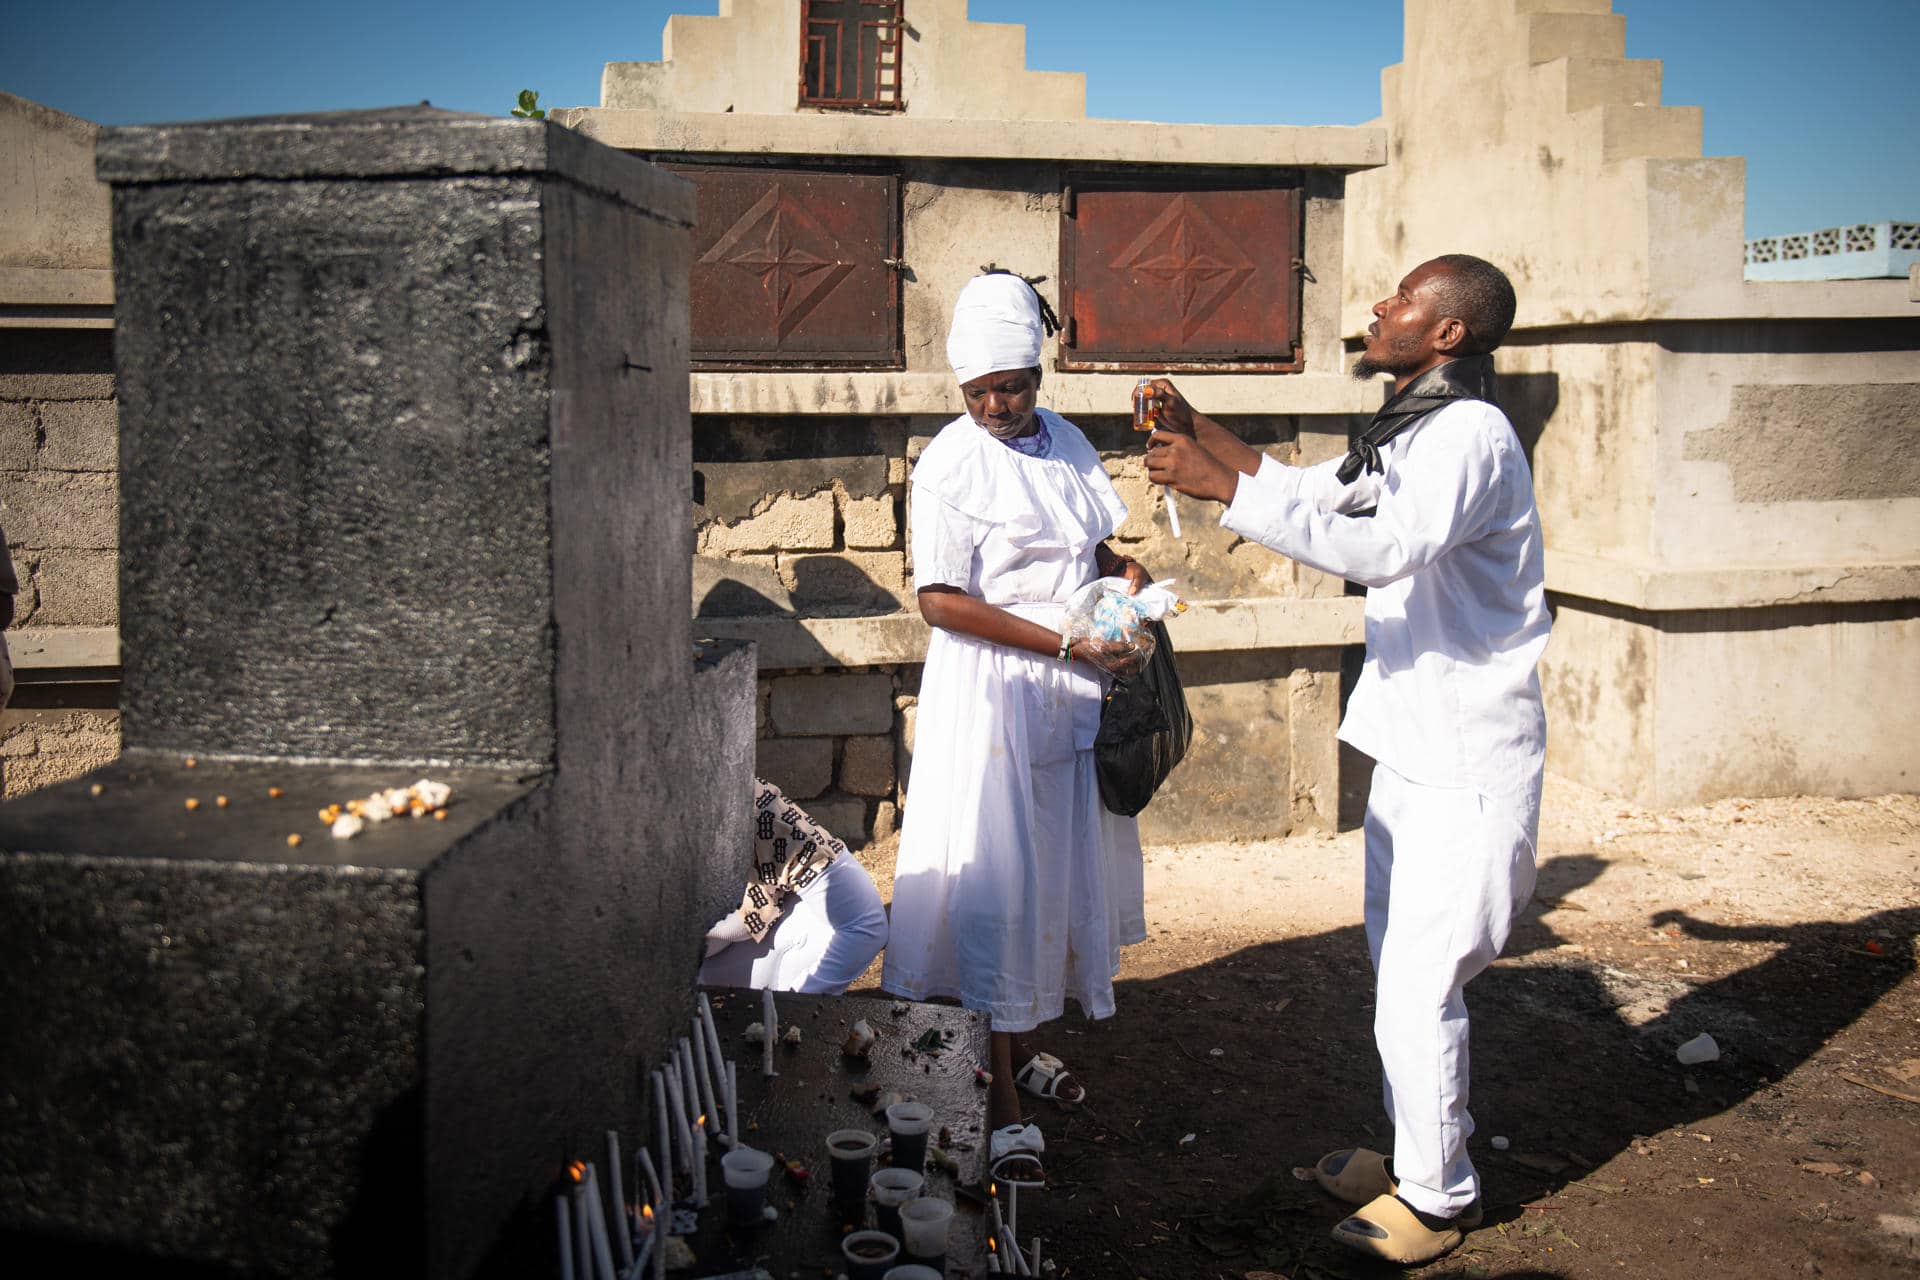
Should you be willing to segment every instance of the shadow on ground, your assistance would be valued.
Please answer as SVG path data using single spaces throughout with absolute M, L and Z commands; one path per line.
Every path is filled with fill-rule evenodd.
M 1785 1106 L 1779 1084 L 1913 975 L 1920 909 L 1886 910 L 1858 920 L 1729 928 L 1669 915 L 1648 923 L 1706 942 L 1766 943 L 1773 951 L 1753 964 L 1732 958 L 1721 976 L 1691 976 L 1649 1021 L 1627 1019 L 1618 968 L 1562 947 L 1536 900 L 1499 963 L 1472 985 L 1474 1112 L 1482 1127 L 1471 1148 L 1484 1177 L 1490 1224 L 1431 1274 L 1533 1276 L 1774 1274 L 1744 1265 L 1784 1249 L 1826 1274 L 1895 1275 L 1901 1266 L 1869 1232 L 1811 1227 L 1765 1207 L 1767 1168 L 1806 1182 L 1786 1158 L 1725 1167 L 1717 1180 L 1653 1162 L 1600 1168 L 1664 1131 L 1735 1111 L 1759 1130 L 1775 1129 Z M 1058 1022 L 1047 1039 L 1088 1081 L 1093 1105 L 1074 1114 L 1042 1113 L 1055 1189 L 1044 1207 L 1049 1253 L 1070 1277 L 1388 1276 L 1402 1273 L 1356 1260 L 1326 1237 L 1341 1209 L 1291 1172 L 1337 1146 L 1388 1146 L 1371 1035 L 1372 981 L 1359 925 L 1253 946 L 1160 978 L 1120 983 L 1120 1014 L 1106 1023 Z M 1608 1214 L 1606 1254 L 1584 1250 L 1535 1205 L 1561 1191 Z M 1546 903 L 1600 874 L 1598 859 L 1573 857 L 1547 863 L 1539 893 Z M 1674 1048 L 1704 1030 L 1723 1046 L 1718 1062 L 1683 1068 Z M 1704 1219 L 1668 1192 L 1733 1182 Z M 1490 1149 L 1494 1133 L 1515 1135 L 1510 1153 Z M 1792 1230 L 1791 1248 L 1768 1235 Z

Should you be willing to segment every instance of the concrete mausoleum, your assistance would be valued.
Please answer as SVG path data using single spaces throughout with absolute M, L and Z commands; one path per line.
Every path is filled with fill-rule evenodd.
M 1345 373 L 1371 303 L 1422 258 L 1465 250 L 1505 266 L 1522 300 L 1515 332 L 1497 359 L 1503 402 L 1533 455 L 1557 625 L 1544 662 L 1552 769 L 1643 803 L 1684 804 L 1732 794 L 1873 794 L 1914 789 L 1920 731 L 1892 709 L 1913 701 L 1920 668 L 1920 469 L 1900 447 L 1920 415 L 1920 303 L 1910 278 L 1762 282 L 1744 261 L 1742 160 L 1701 155 L 1701 109 L 1662 103 L 1658 60 L 1625 58 L 1624 21 L 1605 0 L 1407 0 L 1403 60 L 1383 73 L 1381 119 L 1356 128 L 1173 125 L 1087 118 L 1082 76 L 1026 69 L 1022 28 L 969 21 L 963 0 L 903 0 L 899 24 L 844 41 L 787 0 L 734 0 L 716 17 L 673 17 L 657 62 L 608 61 L 599 105 L 552 113 L 576 132 L 674 168 L 702 193 L 693 253 L 694 634 L 758 642 L 758 768 L 852 839 L 887 834 L 900 818 L 925 630 L 913 608 L 906 531 L 908 477 L 919 449 L 961 406 L 943 351 L 948 310 L 964 280 L 989 262 L 1034 276 L 1069 328 L 1045 350 L 1043 401 L 1088 429 L 1133 511 L 1117 542 L 1195 602 L 1173 631 L 1199 732 L 1191 759 L 1144 818 L 1149 840 L 1254 838 L 1334 825 L 1358 767 L 1335 750 L 1342 670 L 1360 639 L 1359 601 L 1341 583 L 1235 541 L 1196 508 L 1175 540 L 1123 416 L 1136 377 L 1169 372 L 1196 401 L 1287 462 L 1331 458 L 1384 394 Z M 26 683 L 1 725 L 9 795 L 80 771 L 112 753 L 118 630 L 105 194 L 87 184 L 92 126 L 16 99 L 0 99 L 9 157 L 30 157 L 38 202 L 23 203 L 14 159 L 0 244 L 0 514 L 28 587 L 14 640 Z M 1130 344 L 1127 325 L 1169 328 Z

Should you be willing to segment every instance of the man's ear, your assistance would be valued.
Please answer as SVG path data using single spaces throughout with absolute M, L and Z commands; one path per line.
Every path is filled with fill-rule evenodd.
M 1462 320 L 1455 317 L 1447 317 L 1442 319 L 1437 329 L 1433 348 L 1441 354 L 1454 355 L 1469 341 L 1469 330 Z

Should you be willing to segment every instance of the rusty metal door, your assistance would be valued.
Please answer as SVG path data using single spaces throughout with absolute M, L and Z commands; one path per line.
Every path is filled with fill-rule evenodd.
M 1297 184 L 1216 182 L 1203 185 L 1191 179 L 1098 177 L 1069 181 L 1062 207 L 1062 311 L 1067 330 L 1062 346 L 1062 369 L 1218 369 L 1299 370 L 1301 191 Z
M 667 166 L 695 183 L 699 202 L 691 279 L 692 354 L 697 367 L 813 366 L 902 368 L 898 278 L 893 263 L 899 258 L 899 181 L 893 173 L 682 165 Z

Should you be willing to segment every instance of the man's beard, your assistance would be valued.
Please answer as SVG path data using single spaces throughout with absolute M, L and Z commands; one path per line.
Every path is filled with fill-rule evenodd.
M 1416 365 L 1415 354 L 1418 342 L 1414 336 L 1404 334 L 1383 344 L 1376 340 L 1377 355 L 1363 352 L 1353 367 L 1352 374 L 1356 379 L 1366 380 L 1384 372 L 1399 378 Z

